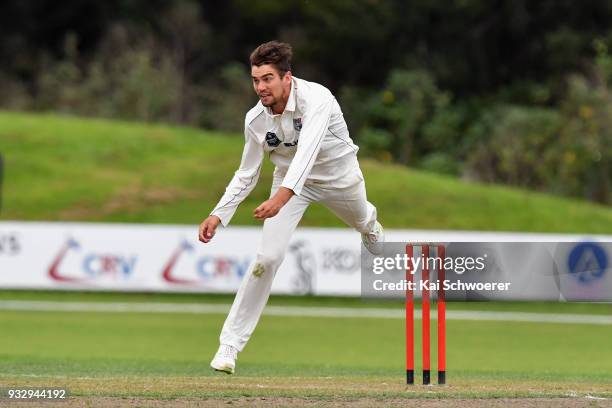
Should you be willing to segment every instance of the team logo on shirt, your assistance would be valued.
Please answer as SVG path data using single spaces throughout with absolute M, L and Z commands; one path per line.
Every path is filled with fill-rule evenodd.
M 295 118 L 294 120 L 293 118 L 293 123 L 295 131 L 301 131 L 302 127 L 302 118 Z
M 267 132 L 265 137 L 267 144 L 271 147 L 276 147 L 281 143 L 279 139 L 274 132 Z

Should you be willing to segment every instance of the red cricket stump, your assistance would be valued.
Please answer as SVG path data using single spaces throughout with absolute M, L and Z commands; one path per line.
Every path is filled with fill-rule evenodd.
M 430 384 L 430 300 L 428 284 L 429 286 L 429 267 L 428 263 L 429 255 L 429 245 L 422 245 L 422 252 L 423 263 L 422 274 L 422 282 L 424 282 L 422 293 L 422 360 L 423 384 L 426 385 Z
M 406 271 L 406 279 L 409 284 L 406 289 L 406 368 L 406 378 L 407 384 L 414 384 L 414 302 L 413 293 L 411 286 L 413 281 L 414 265 L 412 261 L 414 253 L 412 245 L 406 245 L 406 253 L 409 259 Z
M 445 247 L 442 245 L 438 245 L 437 257 L 443 261 L 439 264 L 438 275 L 438 284 L 437 313 L 438 335 L 438 384 L 445 384 L 446 364 L 446 309 L 444 288 L 445 272 L 444 266 L 445 252 Z
M 438 265 L 437 285 L 437 326 L 438 334 L 437 338 L 438 366 L 438 384 L 446 384 L 446 311 L 444 287 L 445 273 L 444 267 L 445 249 L 444 245 L 438 245 L 436 253 L 436 261 L 433 265 Z M 430 296 L 429 281 L 430 275 L 429 264 L 430 248 L 429 244 L 422 244 L 422 281 L 425 282 L 422 292 L 422 356 L 423 384 L 428 385 L 431 381 L 431 347 Z M 406 378 L 407 384 L 414 384 L 414 350 L 415 346 L 414 335 L 414 296 L 413 287 L 415 270 L 413 261 L 414 255 L 414 244 L 406 244 L 406 253 L 408 260 L 406 275 L 407 286 L 406 291 Z

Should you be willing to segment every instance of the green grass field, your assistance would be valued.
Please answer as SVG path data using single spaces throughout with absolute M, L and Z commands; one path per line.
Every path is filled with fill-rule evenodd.
M 243 143 L 241 136 L 184 128 L 58 116 L 53 114 L 32 114 L 0 112 L 0 152 L 5 156 L 6 166 L 2 219 L 19 220 L 63 220 L 174 223 L 197 224 L 205 217 L 219 199 L 239 162 Z M 396 228 L 456 229 L 479 230 L 595 233 L 609 233 L 612 222 L 612 209 L 578 200 L 567 199 L 499 186 L 478 184 L 389 164 L 366 160 L 361 161 L 367 183 L 369 199 L 376 205 L 384 226 Z M 252 210 L 267 197 L 270 188 L 272 167 L 268 162 L 256 189 L 242 205 L 232 221 L 234 225 L 259 225 L 252 217 Z M 325 208 L 314 204 L 307 212 L 301 225 L 314 226 L 342 226 L 341 222 Z
M 233 402 L 239 405 L 265 402 L 280 405 L 357 403 L 364 406 L 401 404 L 405 399 L 450 401 L 451 406 L 461 406 L 464 399 L 513 402 L 529 400 L 547 402 L 553 407 L 561 397 L 565 406 L 579 406 L 587 400 L 591 406 L 604 406 L 612 396 L 612 325 L 447 320 L 448 386 L 404 386 L 404 323 L 402 319 L 264 316 L 247 348 L 239 357 L 236 376 L 213 373 L 207 366 L 216 349 L 224 314 L 67 312 L 14 311 L 0 310 L 0 387 L 51 386 L 68 386 L 74 403 L 111 406 L 132 397 L 145 406 L 161 400 L 177 404 L 187 401 L 206 403 Z M 231 297 L 223 295 L 180 295 L 28 292 L 0 292 L 0 300 L 37 300 L 71 302 L 148 302 L 231 303 Z M 492 303 L 448 303 L 448 310 L 517 310 L 543 313 L 610 314 L 612 306 L 604 304 Z M 273 297 L 269 305 L 403 308 L 400 302 L 366 302 L 354 299 Z M 432 369 L 435 365 L 435 336 L 432 336 Z M 415 359 L 421 360 L 418 346 Z

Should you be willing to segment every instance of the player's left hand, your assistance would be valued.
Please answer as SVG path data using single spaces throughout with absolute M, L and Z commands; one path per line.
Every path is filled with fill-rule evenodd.
M 272 199 L 267 200 L 257 207 L 254 211 L 254 217 L 257 219 L 264 220 L 264 219 L 273 217 L 278 214 L 278 213 L 284 204 L 279 200 L 275 198 L 270 198 Z

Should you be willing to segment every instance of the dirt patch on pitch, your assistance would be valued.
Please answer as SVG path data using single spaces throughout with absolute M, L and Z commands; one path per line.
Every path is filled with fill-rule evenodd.
M 26 406 L 63 407 L 236 407 L 287 407 L 291 406 L 312 407 L 341 407 L 416 406 L 428 408 L 446 408 L 523 407 L 612 408 L 612 396 L 608 383 L 546 381 L 530 379 L 496 380 L 489 379 L 471 380 L 453 379 L 453 384 L 442 386 L 407 386 L 391 377 L 345 378 L 317 377 L 240 377 L 236 376 L 176 377 L 84 377 L 70 378 L 20 377 L 4 378 L 0 377 L 0 384 L 32 388 L 65 387 L 69 390 L 69 400 L 61 402 L 14 403 L 0 397 L 0 406 L 22 407 Z
M 508 407 L 517 407 L 538 408 L 542 407 L 591 408 L 603 408 L 612 407 L 612 400 L 606 399 L 594 399 L 586 397 L 572 398 L 507 398 L 485 399 L 451 399 L 371 398 L 346 398 L 327 400 L 317 399 L 282 397 L 252 397 L 203 399 L 197 398 L 182 398 L 166 400 L 144 398 L 96 397 L 71 397 L 63 402 L 45 402 L 44 407 L 103 407 L 175 407 L 179 408 L 200 407 L 286 407 L 294 406 L 307 407 L 340 407 L 344 406 L 359 407 L 409 407 L 440 408 L 457 407 L 461 408 Z M 30 405 L 24 402 L 11 402 L 5 407 L 22 407 Z

